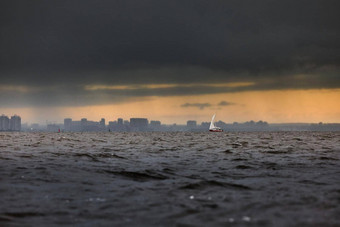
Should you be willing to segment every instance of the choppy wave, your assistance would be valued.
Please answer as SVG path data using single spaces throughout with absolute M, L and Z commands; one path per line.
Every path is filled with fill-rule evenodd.
M 85 226 L 227 226 L 231 225 L 274 226 L 340 226 L 340 135 L 336 133 L 297 132 L 205 133 L 169 132 L 171 133 L 0 133 L 0 226 L 19 226 L 76 225 Z

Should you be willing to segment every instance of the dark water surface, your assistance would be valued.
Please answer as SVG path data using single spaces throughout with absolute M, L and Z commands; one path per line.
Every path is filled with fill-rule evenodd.
M 245 133 L 160 133 L 0 133 L 0 226 L 55 226 L 59 225 L 80 226 L 323 226 L 340 226 L 340 133 L 287 132 Z

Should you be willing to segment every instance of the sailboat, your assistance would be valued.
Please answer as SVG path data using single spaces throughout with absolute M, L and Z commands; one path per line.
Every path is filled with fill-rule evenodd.
M 214 132 L 222 132 L 224 131 L 220 128 L 216 126 L 215 125 L 214 121 L 216 114 L 214 114 L 212 118 L 211 123 L 209 129 L 209 131 Z

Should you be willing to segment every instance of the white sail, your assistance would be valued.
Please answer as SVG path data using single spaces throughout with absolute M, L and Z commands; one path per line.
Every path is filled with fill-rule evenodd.
M 209 129 L 211 129 L 215 128 L 214 121 L 215 115 L 217 114 L 214 114 L 212 118 L 211 123 Z
M 209 131 L 216 132 L 223 132 L 223 130 L 219 127 L 215 126 L 215 125 L 214 121 L 215 117 L 216 114 L 213 115 L 210 125 L 209 130 Z

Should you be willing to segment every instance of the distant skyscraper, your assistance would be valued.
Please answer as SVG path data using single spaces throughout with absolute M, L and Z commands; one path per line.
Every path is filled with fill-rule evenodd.
M 8 116 L 2 115 L 0 117 L 0 130 L 3 131 L 8 131 L 9 129 L 9 120 Z
M 125 124 L 124 126 L 124 122 L 122 118 L 118 118 L 116 124 L 117 122 L 116 129 L 118 131 L 126 131 L 126 127 L 127 128 Z
M 65 131 L 71 131 L 72 129 L 72 119 L 70 118 L 65 118 L 64 121 L 64 127 Z
M 117 125 L 117 122 L 113 121 L 109 121 L 108 123 L 108 127 L 110 131 L 111 129 L 113 131 L 114 130 L 116 125 Z
M 87 122 L 87 118 L 82 118 L 81 120 L 81 124 L 82 126 L 86 126 Z
M 205 129 L 209 129 L 210 123 L 211 122 L 202 122 L 201 125 L 201 127 Z
M 16 115 L 15 115 L 11 117 L 10 122 L 10 130 L 13 131 L 21 131 L 21 117 L 20 117 Z
M 150 121 L 150 126 L 155 127 L 160 127 L 161 126 L 161 122 L 159 121 Z
M 146 131 L 148 127 L 148 120 L 145 118 L 130 118 L 130 126 L 132 130 L 137 131 Z
M 105 120 L 103 117 L 100 122 L 100 126 L 101 128 L 105 128 Z
M 86 118 L 82 118 L 81 121 L 81 130 L 84 131 L 86 130 L 87 124 L 87 119 Z
M 0 131 L 21 131 L 21 117 L 16 115 L 12 116 L 9 120 L 9 117 L 4 115 L 1 115 L 0 118 Z
M 159 121 L 150 121 L 150 129 L 153 131 L 159 131 L 161 128 L 161 122 Z
M 197 126 L 197 122 L 193 120 L 189 120 L 188 122 L 187 120 L 187 127 L 191 129 L 198 127 Z

